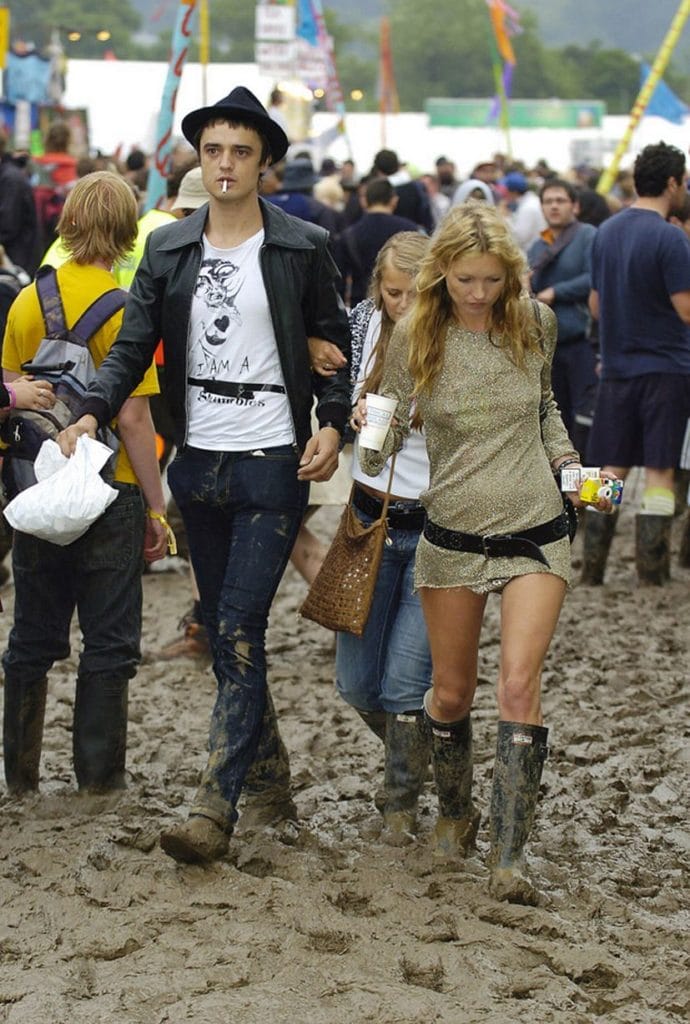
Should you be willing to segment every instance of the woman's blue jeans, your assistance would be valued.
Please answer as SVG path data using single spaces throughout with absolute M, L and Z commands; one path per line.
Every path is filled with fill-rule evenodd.
M 299 455 L 295 446 L 289 445 L 246 452 L 217 452 L 183 447 L 168 468 L 168 483 L 186 525 L 191 558 L 200 592 L 203 619 L 208 631 L 217 682 L 217 696 L 210 723 L 208 760 L 190 813 L 207 816 L 229 831 L 237 818 L 236 806 L 247 771 L 255 758 L 266 698 L 265 636 L 270 607 L 288 561 L 306 506 L 309 485 L 297 480 Z
M 384 711 L 398 714 L 421 709 L 424 692 L 431 686 L 431 660 L 425 624 L 419 598 L 413 591 L 414 562 L 420 531 L 388 528 L 390 544 L 385 544 L 370 613 L 363 635 L 359 637 L 344 633 L 337 634 L 336 671 L 336 686 L 343 699 L 359 711 Z M 373 518 L 356 509 L 357 516 L 366 524 L 373 522 Z

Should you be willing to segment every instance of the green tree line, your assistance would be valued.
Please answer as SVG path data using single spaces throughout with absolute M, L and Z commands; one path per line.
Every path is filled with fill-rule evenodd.
M 490 49 L 491 32 L 485 0 L 389 0 L 393 61 L 402 110 L 422 110 L 427 97 L 482 97 L 494 94 Z M 526 10 L 522 17 L 523 32 L 513 40 L 517 61 L 513 82 L 513 95 L 521 98 L 602 99 L 611 114 L 629 112 L 639 89 L 639 60 L 622 50 L 597 45 L 549 47 L 541 39 L 537 14 Z M 127 0 L 104 0 L 88 5 L 81 0 L 11 0 L 12 40 L 33 41 L 39 49 L 47 44 L 52 30 L 58 27 L 68 57 L 98 58 L 111 49 L 119 59 L 168 60 L 171 32 L 164 32 L 154 41 L 141 40 L 141 17 Z M 377 109 L 378 25 L 375 20 L 346 24 L 325 4 L 327 25 L 333 37 L 339 74 L 346 98 L 354 88 L 363 91 L 363 101 L 347 103 L 352 109 Z M 250 62 L 254 59 L 254 3 L 250 0 L 211 0 L 209 5 L 211 34 L 211 61 Z M 687 102 L 690 98 L 690 76 L 671 70 L 665 75 L 667 83 Z M 72 43 L 66 38 L 70 30 L 79 31 L 82 38 Z M 95 38 L 103 28 L 112 34 L 106 43 Z M 198 40 L 191 47 L 190 60 L 198 60 Z M 654 54 L 641 54 L 649 61 Z

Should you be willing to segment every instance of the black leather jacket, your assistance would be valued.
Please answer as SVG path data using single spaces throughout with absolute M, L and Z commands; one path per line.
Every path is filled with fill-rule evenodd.
M 307 340 L 309 334 L 333 341 L 350 360 L 350 334 L 347 314 L 335 288 L 338 272 L 327 248 L 327 231 L 290 216 L 260 198 L 265 237 L 259 257 L 299 450 L 303 449 L 311 435 L 310 414 L 314 395 L 318 397 L 317 416 L 320 425 L 331 422 L 343 432 L 350 412 L 349 372 L 347 366 L 328 379 L 311 372 Z M 164 342 L 166 391 L 175 427 L 175 444 L 184 445 L 187 432 L 187 351 L 191 305 L 202 257 L 202 239 L 208 211 L 206 204 L 188 218 L 155 229 L 147 239 L 144 255 L 134 278 L 120 333 L 86 394 L 79 414 L 92 413 L 102 425 L 112 419 L 142 378 L 153 357 L 159 338 Z

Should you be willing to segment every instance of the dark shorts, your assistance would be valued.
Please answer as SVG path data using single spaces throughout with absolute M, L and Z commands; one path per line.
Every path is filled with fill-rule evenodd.
M 590 465 L 628 467 L 636 466 L 662 469 L 677 467 L 690 410 L 690 376 L 677 374 L 649 374 L 629 379 L 602 380 L 600 384 L 587 454 L 587 461 Z

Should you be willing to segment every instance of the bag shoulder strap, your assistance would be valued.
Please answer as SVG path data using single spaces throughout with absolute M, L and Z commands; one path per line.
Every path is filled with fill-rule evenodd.
M 57 282 L 56 270 L 51 266 L 44 266 L 39 268 L 36 275 L 36 282 L 38 297 L 47 335 L 56 335 L 66 330 L 66 324 L 63 305 Z
M 114 287 L 101 295 L 87 308 L 70 331 L 82 342 L 86 344 L 96 332 L 102 328 L 114 314 L 125 306 L 127 294 L 124 290 Z
M 70 331 L 81 344 L 86 345 L 92 336 L 117 312 L 125 306 L 127 294 L 124 290 L 114 287 L 96 298 L 82 314 Z M 48 266 L 40 267 L 36 277 L 36 283 L 40 306 L 48 336 L 55 336 L 68 330 L 55 268 Z

